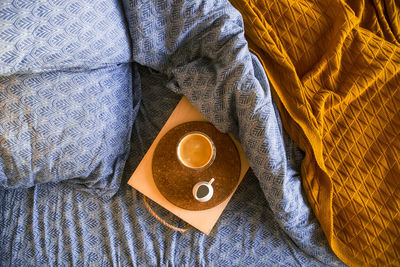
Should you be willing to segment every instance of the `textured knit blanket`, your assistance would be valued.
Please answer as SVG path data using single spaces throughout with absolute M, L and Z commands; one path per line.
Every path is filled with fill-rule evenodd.
M 348 265 L 371 265 L 400 266 L 400 27 L 400 5 L 394 1 L 354 1 L 324 0 L 309 1 L 301 0 L 249 1 L 231 0 L 232 4 L 241 12 L 244 18 L 246 34 L 251 49 L 259 56 L 270 79 L 285 127 L 291 136 L 306 153 L 302 166 L 303 187 L 333 250 Z

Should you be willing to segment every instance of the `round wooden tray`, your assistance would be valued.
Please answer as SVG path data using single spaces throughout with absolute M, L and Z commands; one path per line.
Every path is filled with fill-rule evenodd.
M 241 166 L 240 156 L 236 147 L 229 135 L 219 132 L 211 123 L 197 121 L 195 122 L 190 122 L 179 125 L 172 129 L 163 136 L 155 149 L 152 161 L 152 169 L 154 181 L 161 194 L 169 201 L 173 204 L 181 208 L 189 210 L 202 210 L 211 208 L 216 206 L 225 200 L 233 191 L 239 181 Z M 181 137 L 192 131 L 198 131 L 203 132 L 209 136 L 213 141 L 216 148 L 216 156 L 212 165 L 208 168 L 204 170 L 193 170 L 182 165 L 178 160 L 176 150 L 177 145 Z M 207 202 L 200 202 L 196 200 L 192 194 L 193 185 L 201 181 L 208 181 L 212 178 L 216 178 L 212 185 L 214 189 L 213 197 Z

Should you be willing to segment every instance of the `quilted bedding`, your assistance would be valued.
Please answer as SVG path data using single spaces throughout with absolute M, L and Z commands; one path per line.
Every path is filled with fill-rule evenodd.
M 0 132 L 18 137 L 25 136 L 26 148 L 36 151 L 39 161 L 28 161 L 23 171 L 30 173 L 24 181 L 33 182 L 18 186 L 2 183 L 0 187 L 0 265 L 42 266 L 177 265 L 230 265 L 339 266 L 344 265 L 331 251 L 323 232 L 302 191 L 299 170 L 303 154 L 282 129 L 279 115 L 271 96 L 268 79 L 258 59 L 250 54 L 244 35 L 244 27 L 241 15 L 226 1 L 60 1 L 54 0 L 32 1 L 14 0 L 0 3 L 1 77 L 0 89 L 8 93 L 33 93 L 38 101 L 31 105 L 34 116 L 32 120 L 24 120 L 30 102 L 2 102 L 2 108 L 12 106 L 20 116 L 15 121 L 13 130 Z M 186 95 L 208 120 L 223 132 L 233 132 L 241 142 L 251 165 L 251 168 L 209 237 L 193 229 L 182 234 L 165 227 L 146 211 L 140 194 L 125 183 L 175 106 L 182 94 Z M 83 120 L 96 138 L 96 123 L 93 119 L 119 113 L 130 114 L 118 123 L 109 123 L 109 128 L 122 131 L 115 136 L 104 130 L 101 137 L 114 149 L 91 173 L 80 172 L 78 177 L 57 177 L 64 169 L 52 168 L 66 157 L 75 164 L 88 164 L 80 159 L 102 159 L 105 154 L 88 148 L 78 157 L 68 154 L 73 143 L 65 144 L 62 136 L 75 137 L 77 141 L 90 140 L 85 129 L 74 132 L 58 129 Z M 79 99 L 88 99 L 87 93 L 97 89 L 109 92 L 113 105 L 97 114 L 98 109 L 91 109 L 93 103 L 83 104 Z M 77 119 L 71 115 L 58 127 L 56 103 L 62 96 L 71 101 L 64 107 L 80 109 Z M 39 125 L 59 137 L 44 140 L 49 147 L 30 145 L 47 135 L 37 131 Z M 16 161 L 25 159 L 16 146 L 4 146 L 11 153 L 9 158 L 2 157 L 5 167 L 11 157 Z M 183 225 L 177 218 L 152 203 L 154 209 L 170 222 Z M 0 177 L 5 181 L 15 177 L 12 168 L 2 168 Z M 43 108 L 42 104 L 52 107 L 46 116 L 34 110 Z M 98 103 L 103 103 L 98 108 L 108 107 L 109 99 L 106 94 Z M 80 97 L 77 102 L 69 90 L 75 90 Z M 128 101 L 117 101 L 121 93 L 130 91 L 121 98 Z M 128 132 L 130 142 L 122 143 Z M 22 85 L 9 90 L 11 83 Z M 109 175 L 110 170 L 117 171 L 119 175 Z M 59 73 L 67 73 L 67 79 Z
M 287 0 L 265 1 L 250 1 L 232 0 L 233 4 L 242 12 L 249 45 L 262 61 L 272 85 L 284 125 L 290 135 L 306 152 L 302 167 L 302 177 L 306 193 L 333 250 L 346 264 L 357 266 L 400 266 L 400 45 L 400 7 L 398 1 L 295 1 Z

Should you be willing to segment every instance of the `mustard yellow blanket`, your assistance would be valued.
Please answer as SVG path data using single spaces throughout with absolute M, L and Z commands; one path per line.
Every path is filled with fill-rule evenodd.
M 346 263 L 353 266 L 368 265 L 400 266 L 400 11 L 400 1 L 362 1 L 318 0 L 312 1 L 300 0 L 231 0 L 232 4 L 242 13 L 250 49 L 260 58 L 270 79 L 286 130 L 307 154 L 302 164 L 303 185 L 308 198 L 334 252 Z

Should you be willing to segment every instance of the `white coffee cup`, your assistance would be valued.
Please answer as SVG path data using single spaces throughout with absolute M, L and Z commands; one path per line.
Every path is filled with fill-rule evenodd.
M 193 188 L 193 195 L 195 199 L 201 202 L 205 202 L 209 201 L 212 197 L 214 192 L 212 185 L 215 179 L 213 177 L 209 182 L 201 181 L 203 182 L 198 182 Z

